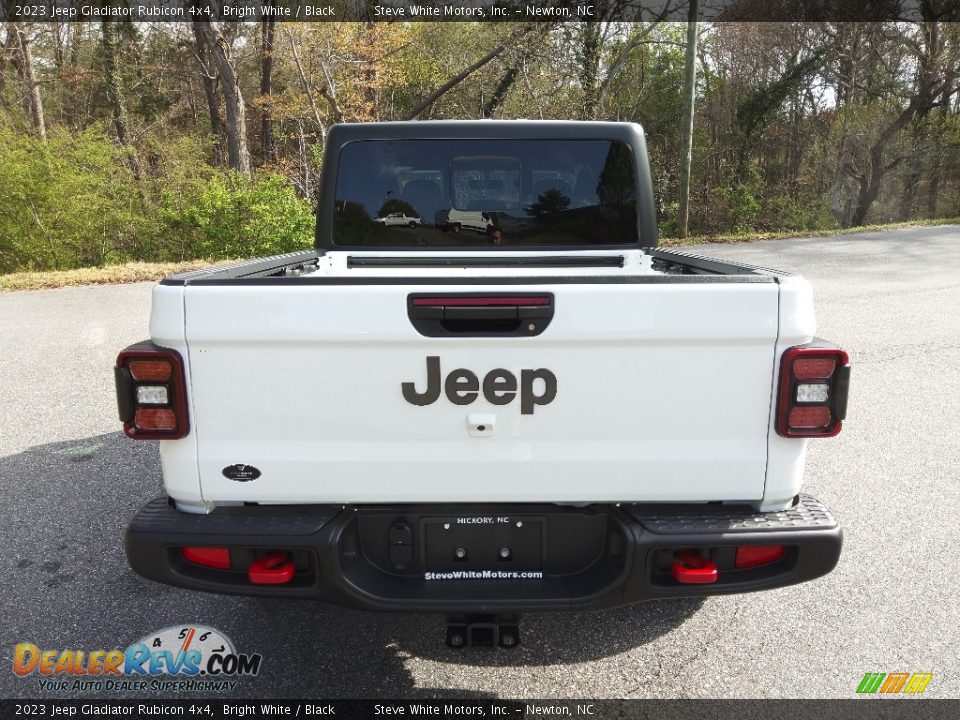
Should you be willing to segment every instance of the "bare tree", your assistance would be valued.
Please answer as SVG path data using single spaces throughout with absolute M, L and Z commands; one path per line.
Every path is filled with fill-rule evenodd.
M 490 98 L 483 104 L 482 111 L 482 117 L 487 118 L 491 117 L 502 105 L 510 89 L 515 82 L 519 74 L 519 67 L 516 65 L 511 65 L 501 77 Z
M 950 95 L 955 89 L 950 85 L 954 81 L 952 72 L 943 72 L 940 24 L 936 22 L 927 22 L 917 26 L 917 32 L 910 34 L 898 29 L 891 40 L 902 43 L 912 50 L 916 66 L 915 79 L 906 105 L 885 125 L 869 148 L 866 161 L 858 162 L 852 158 L 843 164 L 843 172 L 857 184 L 857 192 L 850 217 L 850 225 L 857 226 L 864 224 L 870 208 L 879 195 L 884 177 L 908 157 L 903 155 L 887 160 L 886 153 L 889 143 L 913 121 L 923 119 L 933 108 L 938 106 L 944 94 Z
M 949 121 L 951 98 L 957 91 L 956 83 L 960 68 L 960 34 L 955 23 L 944 27 L 949 35 L 946 51 L 947 86 L 941 94 L 938 111 L 928 135 L 934 138 L 942 138 L 945 134 L 944 129 Z M 931 159 L 926 204 L 926 212 L 928 217 L 933 218 L 937 216 L 937 209 L 943 175 L 943 154 L 936 146 L 930 154 Z
M 272 119 L 272 79 L 274 48 L 274 40 L 276 20 L 273 16 L 261 21 L 261 62 L 260 95 L 262 119 L 261 124 L 261 162 L 267 163 L 274 159 Z
M 104 19 L 101 24 L 102 36 L 102 47 L 104 67 L 104 79 L 118 141 L 125 151 L 130 168 L 137 183 L 137 191 L 141 199 L 146 203 L 147 197 L 142 186 L 143 174 L 141 163 L 131 137 L 122 82 L 116 59 L 117 49 L 117 41 L 114 23 Z
M 224 159 L 224 124 L 220 109 L 220 102 L 216 69 L 210 61 L 210 53 L 202 34 L 194 23 L 192 27 L 194 37 L 197 61 L 200 67 L 202 83 L 209 113 L 211 134 L 216 138 L 215 155 L 217 164 L 222 166 Z
M 302 86 L 306 95 L 317 126 L 321 135 L 321 142 L 325 144 L 326 136 L 326 126 L 321 116 L 308 78 L 301 61 L 296 42 L 292 33 L 288 30 L 286 32 L 291 49 L 291 53 L 295 63 Z
M 4 39 L 0 47 L 0 107 L 6 107 L 6 101 L 3 92 L 5 86 L 6 76 L 6 66 L 8 62 L 16 69 L 16 60 L 19 50 L 19 44 L 17 35 L 14 29 L 8 25 Z
M 232 168 L 245 175 L 251 175 L 251 162 L 247 142 L 247 137 L 245 104 L 239 83 L 239 79 L 230 48 L 216 22 L 195 20 L 192 25 L 203 38 L 217 67 L 220 77 L 226 111 L 226 131 L 229 163 Z
M 102 47 L 104 67 L 104 78 L 108 98 L 110 102 L 114 124 L 118 140 L 125 147 L 130 147 L 129 119 L 127 115 L 125 99 L 122 83 L 116 60 L 116 36 L 114 24 L 104 19 L 101 24 L 102 38 Z
M 504 53 L 509 47 L 513 47 L 521 38 L 535 28 L 536 24 L 527 24 L 521 29 L 509 36 L 507 40 L 494 48 L 478 60 L 453 76 L 439 87 L 421 99 L 404 119 L 410 120 L 415 119 L 427 110 L 438 100 L 448 92 L 459 85 L 474 73 Z
M 654 29 L 680 3 L 675 0 L 667 0 L 657 7 L 658 12 L 649 23 L 625 24 L 617 20 L 630 16 L 640 8 L 634 0 L 599 0 L 593 4 L 594 16 L 591 20 L 578 23 L 575 27 L 574 53 L 581 94 L 581 119 L 596 119 L 601 103 L 611 84 L 634 50 L 645 42 Z M 624 26 L 630 29 L 624 37 Z M 607 50 L 615 45 L 611 54 Z
M 699 8 L 699 0 L 691 0 L 688 17 L 687 46 L 685 52 L 683 132 L 682 141 L 680 191 L 678 218 L 678 235 L 682 238 L 687 236 L 689 212 L 688 208 L 692 153 L 696 88 L 697 49 Z
M 33 60 L 28 25 L 17 22 L 9 22 L 9 32 L 14 33 L 17 52 L 14 56 L 14 64 L 18 71 L 25 88 L 24 107 L 35 133 L 42 139 L 46 139 L 46 126 L 42 98 Z

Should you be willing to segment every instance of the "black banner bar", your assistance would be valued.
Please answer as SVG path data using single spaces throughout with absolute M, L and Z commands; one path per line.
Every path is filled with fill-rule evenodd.
M 463 0 L 456 2 L 428 0 L 0 0 L 0 20 L 32 22 L 134 21 L 139 22 L 186 22 L 201 20 L 224 22 L 257 21 L 271 17 L 279 21 L 344 22 L 434 22 L 457 21 L 504 22 L 632 22 L 656 20 L 688 21 L 689 0 Z M 701 0 L 698 13 L 702 21 L 803 21 L 808 22 L 960 20 L 960 3 L 956 0 Z
M 168 700 L 160 699 L 128 700 L 0 700 L 0 716 L 6 720 L 21 718 L 165 718 L 172 717 L 262 720 L 270 718 L 336 718 L 359 719 L 408 717 L 447 718 L 527 718 L 560 717 L 602 720 L 618 718 L 648 718 L 655 720 L 839 720 L 952 720 L 960 716 L 960 700 L 886 699 L 864 699 L 845 700 L 504 700 L 486 699 L 464 700 L 281 700 L 246 699 L 240 700 Z

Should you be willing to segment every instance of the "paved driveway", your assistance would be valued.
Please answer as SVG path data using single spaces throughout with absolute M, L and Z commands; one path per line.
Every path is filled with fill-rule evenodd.
M 125 646 L 154 630 L 185 622 L 200 622 L 222 629 L 244 651 L 264 654 L 264 670 L 229 697 L 355 696 L 560 697 L 849 697 L 865 671 L 933 671 L 926 695 L 960 697 L 960 599 L 960 421 L 960 227 L 940 227 L 825 238 L 700 247 L 697 251 L 727 259 L 799 271 L 813 281 L 821 334 L 848 347 L 854 364 L 849 420 L 839 438 L 811 443 L 807 488 L 834 508 L 845 528 L 845 549 L 838 568 L 824 579 L 784 590 L 699 601 L 656 602 L 614 612 L 524 618 L 525 646 L 512 653 L 454 653 L 441 646 L 441 617 L 367 614 L 306 602 L 219 597 L 161 586 L 137 579 L 125 564 L 121 543 L 123 526 L 145 500 L 162 493 L 156 446 L 123 439 L 116 422 L 111 368 L 117 349 L 147 336 L 150 284 L 0 294 L 0 483 L 5 541 L 0 559 L 0 696 L 41 696 L 36 679 L 21 680 L 8 671 L 15 643 L 31 641 L 42 648 L 110 649 Z

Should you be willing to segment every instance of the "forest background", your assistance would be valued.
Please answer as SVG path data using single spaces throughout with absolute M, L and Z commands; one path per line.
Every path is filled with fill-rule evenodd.
M 252 257 L 312 246 L 314 204 L 325 139 L 332 123 L 409 119 L 486 118 L 546 118 L 640 122 L 648 135 L 661 235 L 676 235 L 683 138 L 683 90 L 687 24 L 672 22 L 457 23 L 279 23 L 267 21 L 229 23 L 5 23 L 0 30 L 0 273 L 105 266 L 136 260 L 156 262 Z M 960 24 L 933 21 L 913 23 L 703 23 L 698 30 L 689 222 L 692 235 L 817 231 L 960 216 Z

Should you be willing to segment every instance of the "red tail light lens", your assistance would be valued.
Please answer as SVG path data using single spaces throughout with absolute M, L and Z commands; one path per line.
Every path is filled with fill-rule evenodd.
M 824 428 L 830 426 L 832 419 L 831 412 L 829 407 L 819 406 L 803 406 L 791 408 L 788 420 L 789 427 L 796 429 L 803 429 Z
M 180 354 L 173 350 L 158 347 L 148 342 L 129 347 L 118 355 L 115 373 L 119 414 L 127 436 L 134 439 L 169 440 L 183 438 L 189 431 L 183 363 Z
M 141 408 L 136 410 L 134 420 L 135 427 L 139 430 L 148 431 L 171 431 L 176 430 L 177 424 L 177 420 L 173 410 L 165 408 L 160 409 L 152 408 Z
M 792 438 L 834 436 L 840 432 L 846 411 L 850 369 L 848 355 L 843 349 L 823 345 L 812 344 L 790 348 L 784 353 L 781 361 L 776 426 L 777 433 L 783 437 Z
M 551 296 L 471 296 L 437 297 L 432 296 L 412 298 L 412 305 L 417 306 L 472 307 L 485 306 L 547 306 L 551 304 Z
M 835 370 L 837 362 L 835 357 L 821 358 L 806 358 L 800 357 L 794 362 L 793 367 L 794 377 L 798 380 L 821 379 L 829 379 Z
M 781 545 L 754 545 L 752 546 L 741 546 L 737 547 L 735 562 L 735 568 L 742 569 L 771 564 L 781 559 L 785 553 L 785 548 Z
M 172 372 L 172 367 L 169 361 L 165 360 L 131 360 L 127 366 L 134 380 L 141 381 L 149 381 L 164 382 L 170 379 Z
M 217 569 L 230 569 L 231 565 L 229 549 L 221 547 L 198 547 L 188 546 L 182 548 L 182 554 L 185 560 L 192 563 L 206 567 Z

